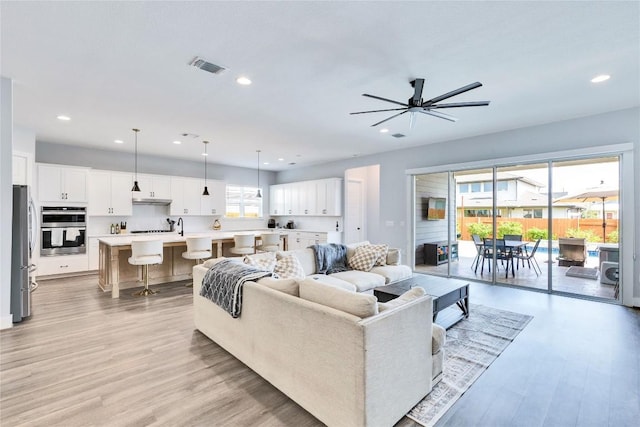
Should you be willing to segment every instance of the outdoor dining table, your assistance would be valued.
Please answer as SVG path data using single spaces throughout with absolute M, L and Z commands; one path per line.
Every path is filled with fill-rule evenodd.
M 520 248 L 527 247 L 525 246 L 532 242 L 517 240 L 504 240 L 504 246 L 505 250 L 509 255 L 507 259 L 505 278 L 508 278 L 509 264 L 509 260 L 511 264 L 512 277 L 515 277 L 515 270 L 513 260 L 513 254 Z M 488 239 L 482 244 L 482 248 L 483 254 L 486 249 L 492 249 L 494 246 L 494 239 Z M 503 247 L 501 244 L 496 247 Z M 480 272 L 483 273 L 483 267 Z M 483 262 L 483 266 L 484 268 L 484 260 Z M 476 270 L 477 272 L 477 265 Z

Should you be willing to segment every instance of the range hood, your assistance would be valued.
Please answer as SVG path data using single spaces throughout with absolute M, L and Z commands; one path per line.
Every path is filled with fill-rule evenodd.
M 132 199 L 132 203 L 135 205 L 161 205 L 166 206 L 171 204 L 173 200 L 169 199 L 144 198 L 134 197 Z

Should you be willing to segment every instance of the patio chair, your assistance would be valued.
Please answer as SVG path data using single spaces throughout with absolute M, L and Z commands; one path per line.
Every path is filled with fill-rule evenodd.
M 505 278 L 508 277 L 509 263 L 511 263 L 512 276 L 515 277 L 513 258 L 513 253 L 505 244 L 505 239 L 495 239 L 495 256 L 496 260 L 500 260 L 502 265 L 504 265 L 506 260 L 506 271 Z M 483 274 L 484 264 L 485 258 L 488 262 L 489 267 L 489 272 L 491 272 L 491 263 L 494 257 L 494 239 L 484 239 L 483 261 L 483 265 L 481 269 L 481 274 Z
M 528 263 L 530 269 L 533 261 L 534 269 L 537 276 L 542 273 L 540 268 L 535 258 L 535 254 L 542 239 L 538 239 L 535 244 L 532 250 L 531 254 L 515 254 L 514 257 L 519 260 L 523 260 L 523 267 L 525 259 Z
M 477 252 L 471 266 L 472 269 L 477 272 L 477 269 L 480 258 L 483 256 L 482 251 L 483 253 L 484 245 L 483 241 L 478 234 L 472 234 L 472 238 Z M 475 265 L 475 270 L 474 267 L 474 263 Z
M 503 235 L 504 240 L 509 241 L 522 241 L 522 235 L 508 234 L 504 234 L 506 235 Z M 528 251 L 526 246 L 522 246 L 524 247 L 518 247 L 515 252 L 519 255 L 523 255 L 523 248 L 524 250 L 524 254 L 528 256 Z M 524 268 L 524 260 L 522 260 L 522 264 Z M 522 259 L 523 258 L 519 258 L 518 261 Z

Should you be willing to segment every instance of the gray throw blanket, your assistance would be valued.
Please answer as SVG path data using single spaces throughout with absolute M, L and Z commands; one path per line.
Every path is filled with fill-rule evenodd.
M 322 274 L 330 274 L 348 270 L 347 264 L 347 249 L 345 245 L 341 244 L 330 243 L 330 244 L 311 245 L 315 253 L 316 267 L 317 273 Z
M 228 312 L 232 317 L 236 318 L 240 316 L 242 305 L 242 287 L 245 282 L 255 280 L 267 276 L 272 276 L 271 272 L 260 270 L 248 265 L 230 260 L 224 260 L 212 266 L 204 276 L 202 286 L 200 291 L 200 295 L 209 299 Z

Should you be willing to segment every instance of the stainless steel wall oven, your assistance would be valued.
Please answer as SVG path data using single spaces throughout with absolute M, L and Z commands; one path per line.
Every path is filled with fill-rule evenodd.
M 86 253 L 86 207 L 55 206 L 43 206 L 41 209 L 41 243 L 40 256 L 46 256 L 81 254 Z

